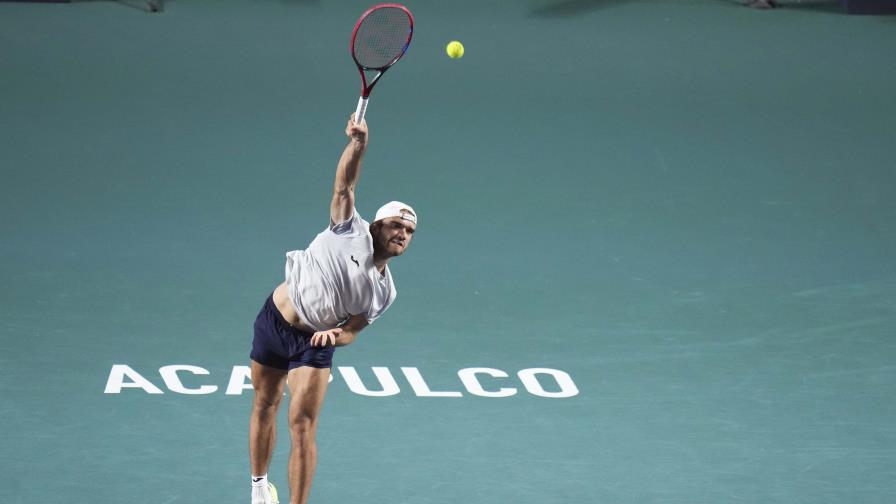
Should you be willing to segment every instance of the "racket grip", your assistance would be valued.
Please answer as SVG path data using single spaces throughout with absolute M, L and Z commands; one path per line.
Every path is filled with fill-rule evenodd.
M 360 124 L 364 118 L 366 113 L 368 98 L 362 96 L 359 100 L 355 114 L 355 124 Z

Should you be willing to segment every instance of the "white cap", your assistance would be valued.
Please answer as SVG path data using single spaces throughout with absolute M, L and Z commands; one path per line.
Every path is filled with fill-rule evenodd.
M 375 222 L 386 218 L 395 217 L 399 217 L 404 220 L 417 224 L 417 217 L 416 213 L 411 206 L 397 201 L 392 201 L 382 206 L 377 212 L 374 221 Z

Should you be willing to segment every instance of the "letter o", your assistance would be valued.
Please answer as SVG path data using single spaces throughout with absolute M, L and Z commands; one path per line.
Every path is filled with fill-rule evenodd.
M 531 368 L 518 371 L 518 375 L 528 392 L 536 396 L 552 398 L 565 398 L 577 395 L 579 391 L 569 374 L 563 371 L 549 368 Z M 543 388 L 536 375 L 550 375 L 559 387 L 559 391 L 555 392 L 548 392 Z

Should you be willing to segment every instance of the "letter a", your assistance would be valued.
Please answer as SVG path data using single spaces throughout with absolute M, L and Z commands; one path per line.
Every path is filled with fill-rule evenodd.
M 122 388 L 142 388 L 146 393 L 153 394 L 163 394 L 163 391 L 154 385 L 137 372 L 127 365 L 117 364 L 112 366 L 107 382 L 104 393 L 109 394 L 116 394 L 120 393 Z M 125 376 L 132 381 L 125 383 L 124 381 Z

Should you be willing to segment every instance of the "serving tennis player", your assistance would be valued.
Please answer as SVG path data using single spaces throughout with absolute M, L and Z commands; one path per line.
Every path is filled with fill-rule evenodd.
M 363 329 L 382 315 L 396 299 L 396 291 L 388 264 L 391 259 L 404 253 L 411 242 L 417 223 L 417 215 L 411 206 L 395 201 L 382 205 L 371 224 L 362 219 L 355 208 L 355 189 L 359 179 L 362 159 L 367 148 L 368 132 L 366 121 L 355 124 L 353 114 L 345 128 L 349 141 L 337 165 L 328 227 L 316 236 L 306 249 L 286 252 L 285 279 L 266 300 L 255 321 L 253 345 L 250 355 L 254 396 L 249 429 L 249 445 L 252 480 L 251 504 L 273 504 L 278 502 L 277 493 L 267 476 L 276 438 L 276 416 L 286 385 L 290 395 L 288 417 L 291 446 L 288 465 L 290 504 L 306 504 L 316 464 L 316 430 L 318 417 L 328 385 L 335 347 L 351 344 Z

